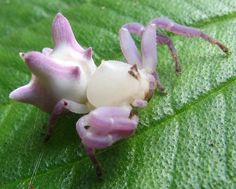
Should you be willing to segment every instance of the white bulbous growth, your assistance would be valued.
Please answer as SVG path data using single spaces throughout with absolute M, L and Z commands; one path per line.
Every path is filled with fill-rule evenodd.
M 64 98 L 72 100 L 79 103 L 86 103 L 87 100 L 86 93 L 88 82 L 92 75 L 95 71 L 96 70 L 96 66 L 92 58 L 87 59 L 89 58 L 84 55 L 84 54 L 74 50 L 74 49 L 69 46 L 65 44 L 63 44 L 58 47 L 51 52 L 48 56 L 55 62 L 60 65 L 64 66 L 66 68 L 75 68 L 75 72 L 77 68 L 79 73 L 75 73 L 74 77 L 72 73 L 72 77 L 60 77 L 60 75 L 52 75 L 52 79 L 48 82 L 48 88 L 54 90 L 52 91 L 57 97 L 62 98 Z M 78 76 L 75 75 L 78 74 Z
M 90 104 L 95 107 L 106 106 L 117 106 L 130 105 L 136 99 L 144 99 L 149 90 L 149 83 L 147 75 L 144 70 L 138 70 L 138 78 L 136 78 L 129 73 L 132 67 L 133 66 L 126 63 L 115 61 L 102 61 L 101 65 L 100 65 L 92 76 L 88 84 L 87 93 L 87 97 Z

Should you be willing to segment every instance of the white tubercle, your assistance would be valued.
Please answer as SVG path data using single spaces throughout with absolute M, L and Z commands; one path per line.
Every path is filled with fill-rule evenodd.
M 138 70 L 138 77 L 136 78 L 129 73 L 131 71 L 132 65 L 123 62 L 115 61 L 102 61 L 101 65 L 100 65 L 92 76 L 88 84 L 87 92 L 87 96 L 89 103 L 95 107 L 106 106 L 113 106 L 130 105 L 136 99 L 144 99 L 149 90 L 149 81 L 147 75 L 144 70 Z
M 66 67 L 78 67 L 79 69 L 79 76 L 77 79 L 76 77 L 72 78 L 56 76 L 49 82 L 49 85 L 53 87 L 53 92 L 57 96 L 63 98 L 69 99 L 79 103 L 86 103 L 87 100 L 86 93 L 88 82 L 91 77 L 91 75 L 95 72 L 96 68 L 96 66 L 92 58 L 90 59 L 86 58 L 83 54 L 75 50 L 69 46 L 65 44 L 60 45 L 60 46 L 53 50 L 53 52 L 48 55 L 50 58 L 58 64 L 62 65 Z

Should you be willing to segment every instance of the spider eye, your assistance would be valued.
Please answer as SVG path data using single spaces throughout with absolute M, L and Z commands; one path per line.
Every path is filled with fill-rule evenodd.
M 88 125 L 84 126 L 85 129 L 87 130 L 91 127 Z

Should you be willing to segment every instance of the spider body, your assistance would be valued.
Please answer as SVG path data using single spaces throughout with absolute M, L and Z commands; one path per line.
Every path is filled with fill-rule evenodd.
M 144 100 L 146 95 L 149 90 L 149 84 L 148 77 L 147 73 L 143 70 L 139 70 L 133 66 L 126 63 L 121 62 L 117 61 L 103 61 L 91 78 L 88 84 L 87 92 L 87 96 L 88 100 L 94 107 L 111 106 L 122 106 L 129 105 L 134 103 L 135 99 L 140 99 Z
M 19 101 L 32 104 L 51 114 L 48 124 L 48 131 L 44 141 L 46 141 L 50 138 L 58 116 L 65 111 L 68 111 L 80 114 L 87 114 L 80 118 L 76 124 L 76 129 L 96 170 L 98 176 L 101 176 L 101 168 L 95 156 L 95 150 L 110 146 L 115 142 L 133 134 L 138 124 L 138 116 L 134 114 L 133 107 L 145 107 L 157 88 L 162 92 L 164 88 L 159 79 L 159 76 L 156 70 L 157 62 L 157 52 L 156 45 L 167 45 L 174 60 L 177 73 L 181 71 L 180 64 L 176 51 L 171 40 L 167 37 L 156 32 L 156 28 L 161 28 L 177 34 L 189 37 L 200 37 L 215 45 L 218 45 L 226 54 L 229 50 L 220 42 L 204 33 L 198 29 L 179 25 L 166 18 L 158 18 L 153 20 L 145 27 L 138 23 L 133 23 L 125 24 L 121 29 L 119 33 L 121 49 L 127 62 L 114 61 L 114 60 L 103 61 L 97 68 L 92 58 L 92 48 L 83 49 L 76 40 L 68 21 L 62 14 L 58 13 L 53 22 L 52 27 L 52 34 L 55 46 L 54 49 L 44 48 L 42 52 L 34 52 L 20 53 L 20 55 L 25 62 L 32 73 L 32 79 L 28 84 L 17 89 L 10 93 L 10 98 Z M 134 33 L 142 38 L 141 43 L 141 53 L 137 48 L 133 39 L 130 33 Z

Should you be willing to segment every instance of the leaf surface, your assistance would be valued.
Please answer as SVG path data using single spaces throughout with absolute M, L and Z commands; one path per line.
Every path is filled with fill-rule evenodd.
M 54 1 L 34 0 L 30 1 L 18 0 L 0 1 L 0 169 L 0 188 L 30 188 L 30 183 L 36 188 L 127 188 L 217 188 L 236 188 L 236 52 L 236 1 L 228 0 L 169 0 L 114 1 L 106 0 Z M 140 22 L 145 24 L 153 17 L 166 16 L 181 24 L 197 27 L 223 42 L 231 49 L 232 53 L 229 57 L 225 57 L 219 49 L 200 39 L 192 39 L 170 34 L 181 60 L 183 72 L 178 78 L 175 74 L 173 62 L 166 47 L 162 46 L 158 47 L 158 70 L 162 82 L 165 86 L 168 93 L 165 97 L 157 92 L 146 108 L 139 111 L 140 117 L 140 123 L 135 135 L 114 145 L 108 149 L 97 151 L 98 157 L 102 164 L 104 172 L 104 181 L 97 181 L 93 167 L 85 153 L 74 127 L 78 117 L 77 115 L 66 115 L 59 120 L 54 136 L 47 144 L 42 143 L 44 127 L 47 121 L 48 115 L 29 105 L 8 100 L 9 92 L 19 86 L 28 82 L 30 78 L 30 73 L 18 55 L 19 51 L 40 50 L 44 47 L 52 47 L 51 34 L 51 23 L 54 16 L 59 10 L 70 20 L 78 41 L 85 47 L 91 46 L 94 50 L 94 57 L 97 64 L 103 59 L 124 60 L 119 47 L 118 31 L 120 27 L 127 22 Z

